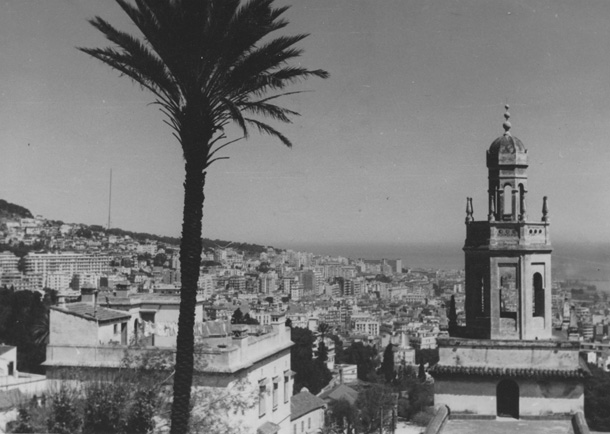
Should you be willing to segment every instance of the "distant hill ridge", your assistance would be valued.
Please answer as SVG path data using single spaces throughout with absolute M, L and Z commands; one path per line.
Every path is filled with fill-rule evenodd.
M 83 227 L 87 227 L 91 232 L 102 232 L 107 235 L 128 236 L 137 241 L 153 240 L 159 242 L 172 245 L 180 245 L 180 238 L 175 237 L 163 236 L 153 234 L 123 230 L 119 228 L 106 229 L 99 225 L 91 225 L 79 224 Z M 211 250 L 215 248 L 220 248 L 231 247 L 237 250 L 252 253 L 257 253 L 266 252 L 268 247 L 256 244 L 227 241 L 218 239 L 214 240 L 203 238 L 202 241 L 203 247 L 207 250 Z M 26 208 L 16 204 L 10 203 L 4 200 L 0 199 L 0 218 L 10 219 L 27 218 L 33 218 L 33 214 Z M 55 223 L 62 223 L 60 220 Z
M 4 200 L 0 199 L 0 217 L 25 218 L 33 218 L 33 214 L 29 210 L 24 207 L 8 202 Z
M 180 245 L 180 238 L 165 236 L 161 236 L 153 234 L 128 231 L 117 228 L 112 228 L 107 230 L 99 226 L 89 226 L 90 229 L 96 231 L 102 231 L 110 235 L 114 235 L 123 236 L 127 235 L 133 239 L 140 241 L 151 240 L 173 245 Z M 210 250 L 217 248 L 223 248 L 230 247 L 240 251 L 256 253 L 266 252 L 268 247 L 262 245 L 229 241 L 217 239 L 213 240 L 206 238 L 202 238 L 202 244 L 205 249 Z

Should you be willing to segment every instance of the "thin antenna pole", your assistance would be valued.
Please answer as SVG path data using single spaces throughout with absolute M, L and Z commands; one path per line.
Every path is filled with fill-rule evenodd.
M 112 167 L 110 170 L 109 195 L 108 216 L 107 229 L 109 230 L 111 227 L 111 210 L 112 190 Z

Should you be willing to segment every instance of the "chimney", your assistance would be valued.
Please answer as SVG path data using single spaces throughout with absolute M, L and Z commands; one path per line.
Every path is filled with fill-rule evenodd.
M 95 307 L 97 303 L 97 289 L 93 287 L 84 287 L 82 288 L 81 289 L 81 302 L 90 304 L 90 305 Z

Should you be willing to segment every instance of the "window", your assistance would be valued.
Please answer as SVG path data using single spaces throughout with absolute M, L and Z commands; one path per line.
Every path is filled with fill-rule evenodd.
M 297 434 L 297 425 L 296 422 L 293 426 L 293 434 Z
M 541 273 L 535 273 L 533 276 L 533 317 L 544 317 L 545 313 L 545 292 L 543 286 L 543 281 Z
M 116 334 L 118 333 L 118 324 L 114 324 L 113 329 L 113 333 Z
M 288 374 L 285 373 L 284 376 L 284 403 L 287 403 L 289 400 L 290 399 L 289 394 L 289 378 Z
M 273 386 L 272 401 L 273 405 L 273 409 L 274 411 L 277 409 L 278 405 L 278 396 L 279 384 L 277 379 L 274 379 Z
M 304 421 L 301 421 L 301 432 L 304 432 Z
M 259 383 L 259 397 L 258 395 L 259 403 L 259 417 L 263 417 L 266 413 L 266 387 L 264 383 L 260 382 Z
M 503 220 L 510 218 L 512 216 L 513 212 L 512 201 L 513 203 L 512 192 L 512 185 L 508 184 L 504 186 L 503 193 Z
M 311 417 L 308 417 L 308 429 L 311 429 Z

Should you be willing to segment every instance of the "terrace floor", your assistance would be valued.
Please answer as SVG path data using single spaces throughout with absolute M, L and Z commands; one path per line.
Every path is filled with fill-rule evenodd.
M 450 419 L 442 430 L 442 434 L 470 434 L 474 433 L 497 434 L 513 433 L 517 434 L 573 434 L 573 432 L 570 420 L 517 420 L 509 418 L 498 418 L 495 420 L 474 420 Z

